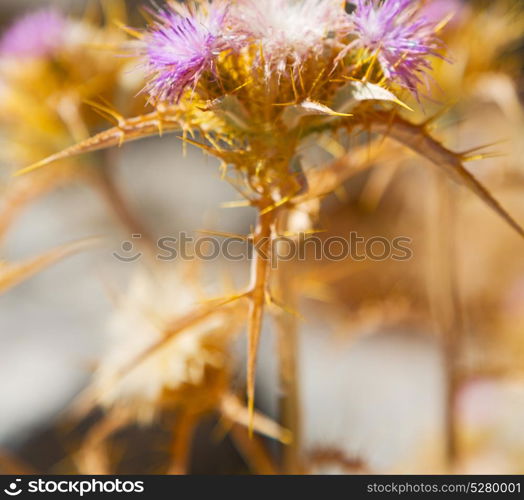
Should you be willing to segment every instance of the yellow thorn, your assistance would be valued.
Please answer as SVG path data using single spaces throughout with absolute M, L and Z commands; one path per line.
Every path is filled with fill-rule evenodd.
M 118 122 L 115 121 L 113 116 L 110 115 L 96 108 L 92 108 L 92 110 L 105 120 L 106 120 L 112 123 L 116 126 L 118 125 Z
M 414 109 L 399 99 L 397 98 L 395 98 L 392 102 L 411 112 L 414 112 Z
M 379 148 L 381 148 L 384 144 L 386 140 L 389 136 L 392 128 L 394 126 L 394 122 L 397 114 L 396 110 L 392 110 L 392 111 L 388 120 L 388 125 L 386 130 L 381 139 L 380 138 Z M 371 157 L 371 144 L 368 140 L 367 145 L 368 143 L 368 162 L 370 161 Z
M 211 154 L 216 154 L 216 151 L 214 150 L 210 147 L 206 145 L 182 135 L 183 136 L 176 136 L 185 143 L 187 143 L 195 146 Z
M 248 402 L 248 429 L 249 437 L 252 438 L 254 433 L 254 421 L 255 417 L 254 404 L 254 393 L 253 395 L 249 395 Z
M 328 231 L 325 229 L 320 229 L 316 230 L 309 230 L 297 233 L 298 232 L 288 231 L 284 232 L 276 236 L 281 237 L 294 238 L 299 236 L 301 235 L 312 236 L 312 235 L 325 233 Z
M 498 158 L 502 157 L 507 156 L 506 154 L 502 153 L 483 153 L 485 154 L 481 154 L 463 157 L 460 158 L 462 162 L 466 163 L 476 161 L 494 158 Z
M 453 18 L 456 14 L 456 12 L 451 12 L 434 28 L 434 32 L 437 33 L 443 29 Z
M 480 146 L 478 146 L 462 152 L 461 153 L 462 156 L 467 156 L 472 154 L 473 153 L 482 151 L 484 149 L 489 148 L 503 144 L 508 142 L 508 138 L 504 140 L 496 141 Z
M 260 211 L 260 215 L 264 215 L 275 210 L 280 207 L 286 204 L 290 201 L 292 197 L 290 196 L 286 196 L 280 200 L 276 203 Z
M 259 45 L 259 55 L 261 59 L 261 67 L 264 68 L 266 64 L 265 57 L 263 49 L 262 42 L 260 42 Z
M 327 135 L 321 135 L 317 141 L 320 146 L 327 152 L 336 158 L 343 156 L 347 151 L 339 142 L 332 137 Z
M 248 235 L 243 235 L 234 233 L 224 232 L 209 230 L 197 230 L 197 234 L 198 233 L 206 235 L 214 236 L 226 238 L 236 238 L 241 239 L 247 241 L 251 239 L 252 238 Z
M 100 111 L 106 114 L 115 120 L 117 125 L 121 125 L 125 124 L 125 120 L 123 116 L 115 110 L 106 104 L 97 102 L 92 100 L 84 100 L 83 102 L 87 105 L 92 107 L 96 111 Z
M 348 194 L 346 189 L 344 185 L 339 185 L 334 191 L 335 196 L 337 197 L 339 201 L 344 203 L 348 201 Z
M 449 103 L 449 104 L 445 106 L 436 113 L 423 122 L 419 125 L 422 128 L 426 129 L 447 113 L 455 104 L 456 103 Z
M 219 167 L 221 180 L 226 180 L 228 166 L 226 162 L 222 162 Z
M 220 304 L 227 305 L 243 298 L 247 298 L 250 294 L 250 292 L 241 292 L 243 293 L 232 294 L 228 296 L 224 297 L 218 297 L 205 299 L 200 301 L 200 304 L 211 304 L 216 303 Z
M 400 65 L 401 64 L 405 61 L 408 56 L 408 53 L 406 52 L 403 54 L 402 54 L 398 61 L 394 64 L 393 69 L 397 69 Z
M 120 148 L 124 145 L 126 137 L 125 131 L 124 130 L 120 130 L 120 134 L 118 146 Z
M 351 76 L 343 75 L 342 78 L 346 81 L 348 81 L 361 82 L 362 80 L 358 78 Z M 329 81 L 337 82 L 337 80 L 331 80 Z
M 268 305 L 276 307 L 284 312 L 293 316 L 301 320 L 301 321 L 305 321 L 305 318 L 297 311 L 287 306 L 273 297 L 270 292 L 266 291 L 266 302 Z
M 248 85 L 252 83 L 253 81 L 254 80 L 250 79 L 249 80 L 235 88 L 231 93 L 233 93 L 233 94 L 237 92 Z
M 370 63 L 363 78 L 364 81 L 369 81 L 369 79 L 372 73 L 373 68 L 378 57 L 379 50 L 381 50 L 380 46 L 374 53 L 371 57 L 370 62 Z
M 293 106 L 297 104 L 297 102 L 288 102 L 286 103 L 276 103 L 272 104 L 273 106 L 282 107 L 286 107 Z
M 310 94 L 312 93 L 316 86 L 317 85 L 324 74 L 325 73 L 325 69 L 322 69 L 319 74 L 314 81 L 312 85 L 310 90 Z
M 151 24 L 155 22 L 155 19 L 148 9 L 146 9 L 143 5 L 138 7 L 138 10 L 140 14 L 148 24 Z
M 295 102 L 298 103 L 299 99 L 299 97 L 295 82 L 295 77 L 293 67 L 291 67 L 291 82 L 292 88 L 295 98 Z
M 238 200 L 240 201 L 225 202 L 219 205 L 223 208 L 238 208 L 251 206 L 251 202 L 248 200 Z
M 22 262 L 10 263 L 6 263 L 0 260 L 0 293 L 4 292 L 41 271 L 63 259 L 101 242 L 103 240 L 99 237 L 93 237 L 69 243 L 53 249 L 45 253 L 38 256 Z
M 18 177 L 27 174 L 45 166 L 52 162 L 49 158 L 45 158 L 47 159 L 42 160 L 27 167 L 20 169 L 13 173 L 13 177 Z
M 298 75 L 301 88 L 303 93 L 305 94 L 306 92 L 303 78 L 302 73 L 302 69 L 300 66 L 298 70 Z
M 379 86 L 383 86 L 387 83 L 387 79 L 388 80 L 386 76 L 384 76 L 379 80 L 378 84 Z
M 205 137 L 212 145 L 215 149 L 216 151 L 221 152 L 223 151 L 212 135 L 206 134 Z

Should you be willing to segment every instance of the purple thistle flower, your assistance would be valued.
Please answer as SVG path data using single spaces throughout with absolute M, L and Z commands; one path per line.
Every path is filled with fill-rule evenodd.
M 352 16 L 355 31 L 358 38 L 351 46 L 362 47 L 376 54 L 385 76 L 389 79 L 397 82 L 411 91 L 416 93 L 416 88 L 421 82 L 420 76 L 431 68 L 428 56 L 437 56 L 438 41 L 433 30 L 440 20 L 429 20 L 421 14 L 421 3 L 411 0 L 356 0 L 356 8 Z
M 224 34 L 224 27 L 227 14 L 227 6 L 221 2 L 208 3 L 207 9 L 172 4 L 157 13 L 157 20 L 145 39 L 145 53 L 147 57 L 149 70 L 153 76 L 146 89 L 153 99 L 174 102 L 178 101 L 186 89 L 191 86 L 195 86 L 203 72 L 213 69 L 213 63 L 220 52 L 227 49 L 230 45 Z
M 59 12 L 54 9 L 47 8 L 25 15 L 15 22 L 3 35 L 0 40 L 0 54 L 4 56 L 33 58 L 46 57 L 52 55 L 61 44 L 63 34 L 66 22 L 65 17 Z

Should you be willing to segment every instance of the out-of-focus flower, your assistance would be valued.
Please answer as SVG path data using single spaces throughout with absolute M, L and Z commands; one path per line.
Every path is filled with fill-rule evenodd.
M 53 53 L 61 45 L 66 23 L 65 17 L 58 10 L 46 8 L 26 15 L 14 23 L 8 31 L 4 34 L 0 40 L 0 56 L 5 57 L 31 58 L 32 57 L 45 57 Z
M 116 56 L 116 52 L 125 39 L 123 33 L 109 25 L 97 26 L 89 22 L 68 17 L 58 11 L 46 9 L 25 16 L 5 32 L 0 41 L 0 76 L 3 100 L 0 104 L 0 123 L 9 139 L 9 147 L 2 151 L 0 155 L 7 158 L 11 164 L 25 163 L 32 157 L 38 157 L 45 151 L 50 151 L 89 134 L 91 126 L 100 126 L 100 119 L 84 103 L 102 97 L 107 101 L 114 103 L 116 92 L 136 93 L 138 87 L 133 82 L 128 90 L 124 75 L 128 61 Z
M 385 76 L 388 80 L 394 80 L 411 91 L 416 91 L 417 86 L 421 83 L 421 76 L 432 67 L 428 57 L 437 55 L 438 43 L 434 31 L 437 20 L 430 20 L 422 15 L 420 2 L 409 0 L 385 0 L 381 2 L 374 0 L 356 0 L 356 8 L 352 16 L 357 36 L 357 39 L 350 44 L 350 48 L 361 47 L 376 55 Z
M 157 100 L 178 101 L 186 88 L 196 85 L 199 78 L 204 71 L 212 70 L 214 61 L 219 53 L 232 46 L 225 33 L 225 22 L 228 8 L 225 3 L 216 2 L 205 6 L 191 8 L 185 5 L 178 5 L 172 4 L 157 13 L 157 21 L 152 27 L 145 39 L 145 52 L 147 56 L 149 71 L 154 75 L 147 88 L 149 94 Z
M 148 422 L 162 409 L 190 408 L 194 412 L 209 411 L 220 406 L 222 397 L 229 388 L 229 349 L 231 341 L 240 328 L 242 316 L 239 312 L 238 306 L 222 308 L 213 315 L 174 335 L 157 350 L 151 349 L 168 336 L 178 320 L 189 314 L 198 305 L 203 293 L 193 279 L 178 268 L 172 267 L 156 274 L 142 273 L 135 277 L 127 294 L 123 299 L 110 325 L 112 339 L 95 377 L 95 383 L 99 402 L 108 407 L 116 406 L 125 410 L 139 421 Z
M 128 67 L 136 64 L 116 55 L 126 40 L 125 34 L 115 26 L 110 17 L 101 25 L 67 16 L 56 10 L 46 9 L 27 15 L 14 23 L 0 39 L 0 133 L 2 144 L 0 148 L 0 161 L 7 176 L 9 171 L 83 138 L 118 115 L 111 107 L 130 101 L 143 84 L 143 80 L 130 79 Z M 106 181 L 85 164 L 73 161 L 62 162 L 44 174 L 22 179 L 7 178 L 0 190 L 0 240 L 4 237 L 15 219 L 28 204 L 52 190 L 73 180 L 88 182 L 99 190 L 107 185 Z M 116 196 L 108 197 L 102 189 L 106 199 L 112 203 Z M 96 106 L 103 119 L 91 109 Z

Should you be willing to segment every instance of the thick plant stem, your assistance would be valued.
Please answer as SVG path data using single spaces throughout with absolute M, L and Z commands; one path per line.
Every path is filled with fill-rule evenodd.
M 275 475 L 279 472 L 275 464 L 262 439 L 256 436 L 250 436 L 245 427 L 235 423 L 231 428 L 230 432 L 237 448 L 244 458 L 247 463 L 255 474 L 262 475 Z
M 297 358 L 298 344 L 298 329 L 296 316 L 283 312 L 278 319 L 279 327 L 278 337 L 279 365 L 279 386 L 281 393 L 279 405 L 280 413 L 280 425 L 290 431 L 292 435 L 292 441 L 283 447 L 283 468 L 285 474 L 296 474 L 301 472 L 300 459 L 301 429 L 300 420 L 300 405 Z
M 271 240 L 273 228 L 276 218 L 276 210 L 264 213 L 263 211 L 259 214 L 257 226 L 253 238 L 254 252 L 252 266 L 252 282 L 250 288 L 250 305 L 247 331 L 248 335 L 247 397 L 250 423 L 249 427 L 251 433 L 253 429 L 255 393 L 255 379 L 258 347 L 262 325 L 268 280 L 268 275 L 271 263 L 271 256 L 272 244 Z
M 80 474 L 101 475 L 108 475 L 113 472 L 109 452 L 108 442 L 112 434 L 126 425 L 127 420 L 121 412 L 111 411 L 100 419 L 89 431 L 86 436 L 82 447 L 76 455 L 76 463 Z
M 220 406 L 220 411 L 223 417 L 231 422 L 245 427 L 249 427 L 249 413 L 241 401 L 235 395 L 227 394 L 222 399 Z M 256 411 L 253 422 L 253 430 L 268 438 L 273 439 L 285 444 L 289 443 L 291 440 L 290 432 L 282 427 L 271 419 Z
M 455 203 L 453 199 L 449 183 L 445 183 L 441 190 L 441 196 L 443 207 L 443 219 L 448 226 L 448 239 L 444 256 L 447 260 L 449 283 L 449 289 L 447 294 L 443 291 L 448 296 L 450 316 L 447 328 L 443 329 L 443 342 L 446 372 L 445 428 L 446 432 L 446 452 L 447 462 L 450 469 L 454 467 L 459 457 L 458 432 L 456 414 L 456 403 L 460 386 L 460 369 L 461 345 L 463 338 L 463 324 L 461 303 L 457 280 L 454 222 L 455 218 Z
M 431 262 L 430 294 L 433 315 L 441 338 L 444 361 L 445 393 L 444 408 L 445 454 L 447 466 L 451 471 L 457 461 L 459 452 L 458 447 L 458 434 L 456 420 L 456 404 L 457 394 L 460 384 L 459 363 L 463 328 L 461 304 L 457 280 L 454 221 L 456 217 L 455 204 L 451 184 L 439 174 L 436 179 L 435 206 L 431 218 L 430 234 L 432 235 Z
M 38 471 L 28 464 L 13 456 L 9 451 L 0 448 L 0 474 L 21 475 L 35 475 L 41 473 Z
M 177 418 L 173 435 L 172 459 L 168 474 L 177 475 L 184 475 L 188 473 L 189 469 L 192 442 L 195 429 L 196 419 L 194 415 L 183 411 L 181 411 Z
M 292 441 L 283 448 L 282 466 L 284 474 L 298 474 L 302 472 L 300 461 L 301 433 L 300 410 L 299 375 L 298 362 L 299 338 L 298 317 L 292 311 L 298 307 L 298 300 L 292 270 L 286 262 L 279 264 L 277 276 L 277 288 L 278 298 L 287 310 L 280 309 L 275 317 L 278 334 L 279 381 L 280 397 L 279 405 L 280 417 L 280 425 L 290 431 L 292 436 Z M 280 232 L 285 233 L 287 229 L 287 218 L 284 213 L 280 220 Z

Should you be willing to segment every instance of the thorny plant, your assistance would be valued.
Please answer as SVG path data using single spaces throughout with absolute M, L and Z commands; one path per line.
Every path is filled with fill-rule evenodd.
M 318 171 L 304 168 L 309 151 L 317 144 L 338 145 L 350 137 L 362 144 L 372 137 L 386 136 L 429 160 L 451 178 L 471 190 L 523 237 L 524 231 L 463 164 L 480 156 L 450 151 L 429 133 L 433 117 L 417 124 L 405 117 L 413 110 L 403 101 L 411 100 L 417 108 L 430 90 L 432 64 L 450 64 L 438 35 L 450 20 L 449 12 L 435 12 L 433 3 L 414 0 L 357 0 L 350 2 L 331 0 L 239 0 L 230 2 L 201 0 L 182 4 L 174 1 L 159 9 L 148 9 L 149 26 L 145 31 L 124 28 L 135 40 L 127 45 L 131 53 L 142 60 L 147 79 L 143 92 L 153 110 L 127 119 L 105 104 L 96 107 L 116 122 L 115 126 L 17 172 L 19 176 L 84 153 L 91 153 L 150 136 L 178 133 L 185 143 L 195 145 L 221 161 L 222 178 L 236 189 L 243 199 L 231 206 L 251 206 L 257 209 L 257 222 L 252 234 L 241 236 L 257 247 L 248 289 L 194 308 L 177 316 L 175 324 L 137 358 L 146 363 L 164 345 L 183 332 L 202 328 L 207 320 L 225 313 L 232 304 L 248 301 L 247 326 L 248 345 L 247 376 L 248 426 L 255 426 L 255 377 L 258 345 L 267 304 L 275 310 L 280 337 L 281 382 L 287 398 L 286 418 L 280 423 L 292 432 L 295 452 L 300 444 L 297 411 L 296 341 L 297 327 L 293 311 L 297 301 L 290 277 L 270 270 L 268 254 L 276 237 L 297 233 L 295 214 L 313 212 L 306 229 L 312 231 L 319 200 L 338 188 L 345 177 L 343 158 Z M 300 470 L 295 456 L 290 457 L 293 471 Z M 132 364 L 122 372 L 122 377 L 134 368 Z

